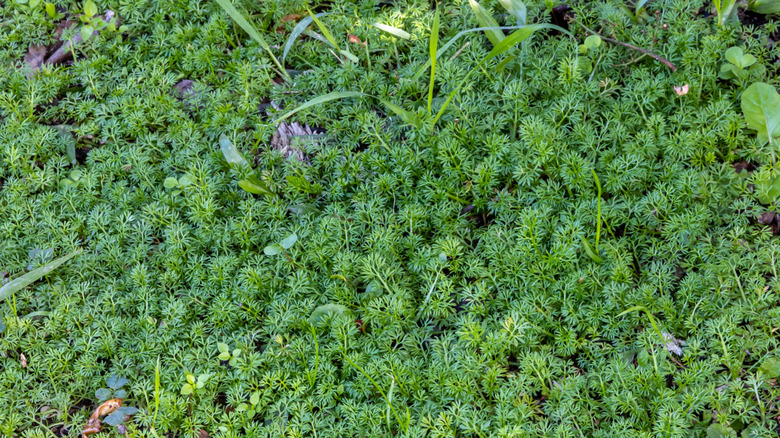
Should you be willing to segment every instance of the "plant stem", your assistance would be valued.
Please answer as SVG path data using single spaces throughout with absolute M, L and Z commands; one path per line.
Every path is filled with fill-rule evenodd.
M 581 23 L 577 23 L 584 29 L 591 34 L 596 35 L 603 39 L 603 40 L 629 48 L 649 56 L 662 63 L 672 70 L 673 72 L 677 70 L 676 66 L 668 60 L 648 50 L 637 47 L 633 45 L 616 40 L 602 35 L 590 29 Z

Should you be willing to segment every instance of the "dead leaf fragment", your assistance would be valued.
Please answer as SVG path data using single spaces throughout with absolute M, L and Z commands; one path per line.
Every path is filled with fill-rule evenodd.
M 25 369 L 28 365 L 27 359 L 25 355 L 22 353 L 20 356 L 21 366 Z
M 348 34 L 349 42 L 352 43 L 360 44 L 364 46 L 368 45 L 367 44 L 367 42 L 361 41 L 360 40 L 357 36 L 352 34 Z
M 681 346 L 685 344 L 685 342 L 677 339 L 670 333 L 662 332 L 663 335 L 666 342 L 665 346 L 668 351 L 680 356 L 682 355 L 682 351 Z
M 102 429 L 102 424 L 100 417 L 108 415 L 119 409 L 123 404 L 123 399 L 115 398 L 106 401 L 97 407 L 90 417 L 85 427 L 82 431 L 82 438 L 86 438 L 90 435 L 99 433 Z
M 271 142 L 271 147 L 278 150 L 282 154 L 284 158 L 290 159 L 291 158 L 301 162 L 309 162 L 308 156 L 302 146 L 306 143 L 313 143 L 315 138 L 321 135 L 315 132 L 308 124 L 302 125 L 297 122 L 288 123 L 282 122 L 272 137 Z

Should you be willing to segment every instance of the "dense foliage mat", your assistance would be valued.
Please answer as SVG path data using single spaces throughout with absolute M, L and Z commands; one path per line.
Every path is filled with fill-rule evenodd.
M 139 412 L 102 434 L 134 436 L 481 437 L 777 437 L 780 408 L 778 333 L 780 326 L 776 197 L 778 139 L 743 116 L 742 95 L 755 81 L 777 85 L 777 18 L 741 10 L 730 19 L 701 1 L 577 1 L 565 7 L 550 1 L 509 2 L 338 1 L 325 3 L 296 0 L 233 1 L 232 6 L 258 34 L 253 37 L 215 1 L 127 0 L 78 3 L 5 0 L 0 15 L 0 264 L 4 283 L 70 254 L 73 258 L 0 302 L 0 435 L 15 437 L 77 436 L 99 402 L 115 396 Z M 487 55 L 523 23 L 559 25 L 539 29 L 492 58 Z M 33 64 L 31 54 L 48 52 L 61 35 L 74 43 L 54 62 Z M 491 29 L 465 33 L 437 58 L 433 83 L 425 62 L 461 31 L 481 27 Z M 313 98 L 333 96 L 279 120 Z

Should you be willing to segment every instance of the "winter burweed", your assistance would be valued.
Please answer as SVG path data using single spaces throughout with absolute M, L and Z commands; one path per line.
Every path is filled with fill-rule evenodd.
M 46 69 L 30 79 L 12 68 L 2 73 L 0 148 L 0 282 L 26 274 L 31 250 L 53 248 L 54 258 L 83 248 L 79 255 L 3 302 L 0 310 L 0 431 L 4 434 L 45 433 L 40 405 L 58 411 L 50 427 L 81 425 L 90 412 L 78 403 L 103 386 L 105 375 L 135 375 L 129 396 L 142 411 L 126 424 L 129 433 L 142 434 L 150 423 L 158 436 L 184 433 L 341 435 L 543 435 L 624 436 L 656 433 L 698 436 L 715 426 L 740 432 L 770 435 L 777 389 L 769 380 L 777 354 L 777 244 L 770 228 L 755 221 L 771 204 L 762 181 L 774 182 L 773 150 L 746 126 L 740 99 L 755 80 L 772 84 L 774 48 L 762 45 L 769 30 L 723 27 L 694 15 L 702 2 L 648 2 L 628 16 L 614 0 L 574 5 L 577 20 L 607 36 L 661 53 L 679 66 L 676 72 L 608 41 L 578 53 L 587 36 L 571 26 L 576 39 L 538 32 L 502 55 L 479 65 L 493 47 L 483 31 L 460 33 L 479 25 L 470 5 L 441 2 L 433 88 L 425 65 L 433 58 L 430 37 L 436 10 L 418 1 L 367 7 L 345 1 L 323 6 L 274 1 L 237 4 L 278 57 L 291 31 L 312 6 L 340 48 L 359 58 L 343 64 L 327 50 L 330 45 L 302 32 L 284 59 L 292 80 L 274 86 L 278 67 L 216 4 L 121 5 L 115 9 L 131 30 L 117 38 L 97 38 L 78 48 L 75 63 Z M 328 132 L 307 151 L 310 162 L 290 163 L 273 149 L 271 140 L 280 116 L 297 109 L 288 119 Z M 0 31 L 0 55 L 13 65 L 46 27 L 38 19 L 14 16 L 17 32 Z M 767 70 L 759 79 L 717 81 L 728 48 L 737 45 Z M 480 2 L 500 26 L 515 26 L 519 17 L 495 4 Z M 314 97 L 347 90 L 368 95 L 301 107 Z M 550 21 L 544 4 L 527 1 L 527 23 Z M 247 163 L 238 166 L 225 159 L 219 140 L 223 134 Z M 409 40 L 386 34 L 371 25 L 382 22 L 409 32 Z M 77 159 L 73 165 L 66 139 L 49 126 L 68 126 Z M 270 195 L 240 189 L 250 177 L 266 184 Z M 181 98 L 170 90 L 182 79 L 193 80 L 192 93 Z M 598 264 L 587 253 L 583 238 L 593 247 L 599 224 Z M 264 247 L 277 244 L 292 258 L 264 255 Z M 230 346 L 228 363 L 216 359 L 220 342 Z M 434 127 L 432 113 L 441 111 L 448 96 L 460 86 Z M 667 334 L 679 341 L 680 356 L 669 350 Z M 386 101 L 414 115 L 405 120 Z M 298 241 L 285 247 L 282 240 L 294 231 Z M 186 383 L 198 396 L 180 395 Z M 349 43 L 349 33 L 368 44 Z M 585 54 L 596 64 L 584 70 Z M 689 83 L 687 96 L 674 92 Z M 20 381 L 41 389 L 30 393 Z M 623 313 L 638 305 L 647 311 Z

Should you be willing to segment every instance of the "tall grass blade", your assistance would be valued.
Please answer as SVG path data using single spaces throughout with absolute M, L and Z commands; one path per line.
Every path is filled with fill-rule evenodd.
M 391 102 L 384 100 L 380 99 L 380 102 L 397 115 L 405 122 L 417 128 L 421 128 L 422 122 L 416 114 L 412 112 L 408 111 L 397 105 Z
M 283 50 L 282 61 L 283 63 L 285 60 L 287 55 L 293 46 L 298 37 L 300 36 L 313 21 L 313 17 L 321 17 L 330 13 L 320 13 L 313 16 L 309 16 L 305 17 L 299 21 L 293 29 L 287 41 L 286 42 Z
M 458 39 L 467 34 L 473 32 L 479 32 L 491 29 L 508 30 L 522 29 L 530 26 L 502 26 L 498 27 L 492 28 L 482 27 L 469 29 L 462 31 L 457 34 L 438 49 L 436 56 L 436 59 L 440 58 L 446 51 L 456 43 Z M 415 74 L 412 78 L 413 81 L 418 80 L 422 75 L 431 65 L 431 60 L 429 59 Z M 568 31 L 558 26 L 547 24 L 536 24 L 532 26 L 540 26 L 546 28 L 554 29 L 573 37 L 573 35 Z
M 336 91 L 338 92 L 333 92 L 320 96 L 314 98 L 308 101 L 296 108 L 286 113 L 277 119 L 277 122 L 285 119 L 302 110 L 316 105 L 334 100 L 352 97 L 361 97 L 366 95 L 360 92 L 354 92 Z
M 9 282 L 0 289 L 0 302 L 17 292 L 23 289 L 34 282 L 40 279 L 77 255 L 83 251 L 79 249 L 67 255 L 54 260 L 27 273 Z
M 516 18 L 518 26 L 524 26 L 527 21 L 527 9 L 525 4 L 520 0 L 499 0 L 499 2 L 507 11 L 510 14 Z
M 438 37 L 440 22 L 440 11 L 437 7 L 434 17 L 431 32 L 429 47 L 430 59 L 431 67 L 429 87 L 428 93 L 427 108 L 429 115 L 432 111 L 432 104 L 435 74 L 437 49 L 438 43 Z
M 396 37 L 407 40 L 411 39 L 411 35 L 407 32 L 401 29 L 381 23 L 375 23 L 372 25 L 379 29 Z
M 336 41 L 330 32 L 321 20 L 310 10 L 308 10 L 311 18 L 315 23 L 330 44 L 338 50 L 341 50 L 338 45 Z
M 544 28 L 555 28 L 564 30 L 554 25 L 544 24 L 540 23 L 520 28 L 505 38 L 488 53 L 466 76 L 460 83 L 455 90 L 450 93 L 444 104 L 440 109 L 433 121 L 434 126 L 446 109 L 454 96 L 459 92 L 466 83 L 472 74 L 488 61 L 512 49 L 515 45 L 530 37 L 535 31 Z
M 643 306 L 634 306 L 624 311 L 616 316 L 619 317 L 631 312 L 636 311 L 640 311 L 644 312 L 661 341 L 661 345 L 666 345 L 667 341 L 666 338 L 661 331 L 653 315 L 649 311 L 648 309 Z
M 469 0 L 469 3 L 475 15 L 480 26 L 490 29 L 484 31 L 486 35 L 493 45 L 493 46 L 497 46 L 505 37 L 502 31 L 497 29 L 499 25 L 495 19 L 475 0 Z
M 235 7 L 230 0 L 216 0 L 217 2 L 239 26 L 265 50 L 269 55 L 278 68 L 281 74 L 288 80 L 291 79 L 287 73 L 271 50 L 270 46 L 266 42 L 260 34 L 255 28 Z

